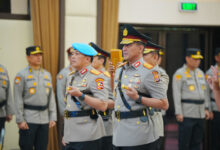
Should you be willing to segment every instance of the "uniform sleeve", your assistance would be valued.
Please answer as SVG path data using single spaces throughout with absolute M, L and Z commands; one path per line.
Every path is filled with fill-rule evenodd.
M 166 72 L 162 72 L 161 75 L 161 79 L 163 83 L 164 87 L 166 91 L 166 93 L 167 93 L 169 82 L 169 77 Z
M 101 100 L 107 100 L 108 98 L 108 91 L 106 87 L 107 85 L 107 81 L 105 80 L 103 75 L 97 75 L 97 76 L 90 84 L 90 89 L 93 94 L 93 97 L 97 98 Z
M 158 70 L 153 70 L 149 72 L 145 78 L 144 82 L 144 86 L 146 87 L 148 91 L 151 96 L 152 97 L 158 99 L 163 99 L 167 98 L 166 90 L 160 78 L 161 78 Z
M 113 101 L 113 94 L 111 86 L 111 78 L 106 77 L 106 87 L 108 91 L 108 99 L 112 99 Z
M 182 75 L 177 72 L 173 75 L 172 87 L 173 89 L 173 97 L 175 109 L 175 114 L 183 115 L 182 110 L 181 97 L 181 93 L 182 79 Z
M 53 90 L 53 86 L 52 85 L 48 99 L 49 101 L 49 117 L 50 121 L 57 121 L 57 116 L 56 103 L 54 94 Z M 52 79 L 50 75 L 51 81 Z
M 16 122 L 18 123 L 26 121 L 24 119 L 23 112 L 24 114 L 24 104 L 23 95 L 25 83 L 24 78 L 22 74 L 18 73 L 15 78 L 14 83 L 14 98 L 16 110 Z
M 62 74 L 58 74 L 57 79 L 57 89 L 56 87 L 57 93 L 56 91 L 57 95 L 58 103 L 59 111 L 61 116 L 64 116 L 64 112 L 66 104 L 65 105 L 65 101 L 64 103 L 66 89 L 67 77 Z
M 8 81 L 7 95 L 5 96 L 7 97 L 6 102 L 7 100 L 6 109 L 6 115 L 13 115 L 15 113 L 14 110 L 14 102 L 13 104 L 11 89 L 10 80 L 9 80 Z M 7 76 L 8 80 L 10 78 L 9 77 L 8 74 L 6 70 Z
M 211 105 L 211 98 L 210 100 L 211 96 L 211 93 L 212 91 L 207 81 L 208 77 L 213 75 L 210 73 L 210 70 L 208 70 L 205 75 L 206 83 L 206 94 L 205 92 L 206 96 L 210 99 L 206 101 L 205 100 L 206 104 L 205 104 L 207 108 L 208 106 L 209 111 L 213 111 Z

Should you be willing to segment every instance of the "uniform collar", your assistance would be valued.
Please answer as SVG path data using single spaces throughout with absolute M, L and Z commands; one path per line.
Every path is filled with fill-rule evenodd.
M 78 71 L 78 72 L 81 77 L 85 76 L 92 68 L 91 65 L 89 65 L 85 67 Z
M 99 71 L 103 73 L 105 72 L 105 68 L 104 67 L 100 70 Z
M 135 62 L 131 65 L 128 64 L 128 62 L 125 66 L 125 68 L 131 67 L 135 69 L 139 68 L 141 65 L 142 64 L 144 63 L 142 56 L 140 59 Z
M 30 68 L 32 67 L 28 65 L 27 70 L 28 68 L 29 73 L 33 73 L 34 69 Z M 40 71 L 41 72 L 43 72 L 43 68 L 41 66 Z

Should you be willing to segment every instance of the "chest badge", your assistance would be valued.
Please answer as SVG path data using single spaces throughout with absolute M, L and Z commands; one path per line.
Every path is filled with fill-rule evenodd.
M 188 87 L 190 91 L 194 91 L 195 90 L 195 86 L 193 85 L 189 85 L 189 87 Z
M 139 65 L 140 67 L 140 65 L 141 64 L 139 60 L 138 63 L 137 61 L 134 65 L 136 69 Z
M 29 92 L 31 96 L 32 95 L 36 93 L 36 89 L 34 88 L 29 88 Z
M 21 80 L 21 78 L 20 77 L 16 77 L 14 82 L 16 83 L 14 84 L 19 84 Z

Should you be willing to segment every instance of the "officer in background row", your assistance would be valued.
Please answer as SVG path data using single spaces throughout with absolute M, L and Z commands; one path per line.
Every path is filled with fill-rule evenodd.
M 72 72 L 74 70 L 71 64 L 71 57 L 73 50 L 73 48 L 71 47 L 69 47 L 66 52 L 67 52 L 68 56 L 69 65 L 65 68 L 64 68 L 58 73 L 57 78 L 57 87 L 56 92 L 57 90 L 57 95 L 59 111 L 61 117 L 64 117 L 65 103 L 65 95 L 66 91 L 67 81 L 68 74 Z
M 56 87 L 57 85 L 56 91 L 58 103 L 59 113 L 60 118 L 59 123 L 59 131 L 60 137 L 63 137 L 64 119 L 64 111 L 66 106 L 65 101 L 66 101 L 65 98 L 66 91 L 67 81 L 68 74 L 74 70 L 71 64 L 71 57 L 73 50 L 73 48 L 71 47 L 69 47 L 66 52 L 67 52 L 69 64 L 68 66 L 64 68 L 58 73 L 57 78 L 57 82 Z M 65 148 L 62 144 L 62 150 L 66 149 Z
M 177 70 L 173 76 L 173 80 L 172 84 L 173 88 L 173 94 L 175 109 L 176 118 L 179 123 L 179 150 L 191 150 L 189 149 L 199 150 L 202 142 L 205 122 L 205 118 L 208 119 L 209 115 L 209 98 L 207 94 L 207 90 L 204 73 L 198 68 L 203 57 L 200 53 L 200 49 L 188 48 L 186 54 L 186 63 L 182 67 Z
M 211 88 L 210 86 L 209 91 L 211 102 L 211 110 L 210 114 L 211 124 L 211 150 L 220 150 L 220 118 L 220 111 L 219 111 L 215 101 L 214 95 L 212 90 L 212 86 Z M 216 64 L 215 67 L 219 75 L 220 73 L 220 48 L 216 48 L 215 51 L 215 58 Z M 209 78 L 213 76 L 211 67 L 206 73 L 206 78 Z
M 106 100 L 108 100 L 108 92 L 106 88 L 106 84 L 104 75 L 100 71 L 96 70 L 91 66 L 92 57 L 98 54 L 92 47 L 87 44 L 79 43 L 74 43 L 72 44 L 74 51 L 72 54 L 72 65 L 76 70 L 70 73 L 68 78 L 67 97 L 67 101 L 65 113 L 64 124 L 64 134 L 63 143 L 66 144 L 65 149 L 68 150 L 97 150 L 101 149 L 101 138 L 105 136 L 105 131 L 103 121 L 101 117 L 96 110 L 102 111 L 103 112 L 107 110 L 108 104 Z
M 1 132 L 2 134 L 2 130 L 4 130 L 5 125 L 5 121 L 9 121 L 8 122 L 12 120 L 12 116 L 14 113 L 14 106 L 12 98 L 12 94 L 11 91 L 9 78 L 8 73 L 6 69 L 3 65 L 0 64 L 0 138 L 2 141 L 0 142 L 3 142 L 3 138 Z
M 49 128 L 54 126 L 57 119 L 55 98 L 52 86 L 52 81 L 50 73 L 45 70 L 41 68 L 42 62 L 42 54 L 43 52 L 39 46 L 31 46 L 26 49 L 27 60 L 29 64 L 26 68 L 17 73 L 14 83 L 14 97 L 16 109 L 16 121 L 18 125 L 19 129 L 19 145 L 21 150 L 33 150 L 31 149 L 40 150 L 47 150 Z
M 149 106 L 158 109 L 168 109 L 168 102 L 165 90 L 160 79 L 158 67 L 157 66 L 153 66 L 148 63 L 144 62 L 143 57 L 143 51 L 147 42 L 151 39 L 150 38 L 136 31 L 133 27 L 129 25 L 125 25 L 123 28 L 123 38 L 121 42 L 124 59 L 127 63 L 123 65 L 116 69 L 115 78 L 114 89 L 116 93 L 115 104 L 115 111 L 113 131 L 113 150 L 140 150 L 142 149 L 155 150 L 156 146 L 156 142 L 160 136 L 155 132 L 154 122 L 150 119 L 150 115 Z
M 149 41 L 146 46 L 143 53 L 143 58 L 145 61 L 146 62 L 152 65 L 152 66 L 156 66 L 157 65 L 160 71 L 159 70 L 160 76 L 162 78 L 160 78 L 167 93 L 169 81 L 169 77 L 163 69 L 160 69 L 162 68 L 158 66 L 158 62 L 161 56 L 160 55 L 161 51 L 162 52 L 163 47 L 160 46 L 153 43 Z M 158 133 L 160 137 L 157 144 L 157 148 L 155 149 L 159 150 L 161 149 L 163 145 L 164 129 L 164 124 L 161 109 L 157 109 L 151 108 L 152 110 L 152 114 L 151 118 L 153 119 L 155 127 L 155 132 L 157 132 Z
M 99 112 L 103 119 L 106 133 L 106 136 L 102 138 L 102 150 L 112 150 L 112 136 L 113 130 L 112 113 L 112 109 L 114 108 L 114 104 L 112 92 L 111 83 L 111 77 L 109 72 L 105 70 L 105 65 L 108 57 L 110 57 L 110 53 L 107 52 L 102 49 L 92 42 L 89 44 L 99 53 L 95 56 L 94 57 L 92 63 L 92 67 L 93 67 L 103 73 L 106 81 L 107 82 L 106 89 L 107 89 L 109 93 L 108 100 L 108 107 L 107 111 L 103 112 Z

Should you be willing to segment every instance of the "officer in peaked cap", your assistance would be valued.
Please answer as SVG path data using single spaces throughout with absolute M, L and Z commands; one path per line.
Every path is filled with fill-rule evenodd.
M 220 122 L 220 111 L 219 111 L 217 106 L 216 103 L 213 92 L 213 89 L 212 89 L 209 87 L 208 86 L 209 96 L 211 100 L 211 110 L 210 114 L 211 124 L 211 146 L 212 150 L 216 150 L 220 149 L 220 128 L 219 130 Z M 215 51 L 215 56 L 214 56 L 216 63 L 214 67 L 215 67 L 218 73 L 218 80 L 220 77 L 220 48 L 216 48 Z M 213 76 L 212 69 L 210 68 L 206 73 L 206 79 Z
M 163 52 L 163 47 L 160 46 L 156 44 L 149 41 L 146 46 L 143 53 L 143 57 L 146 62 L 154 66 L 158 65 L 159 71 L 161 78 L 161 82 L 163 83 L 164 87 L 166 90 L 167 92 L 169 81 L 169 77 L 165 71 L 165 70 L 160 67 L 159 64 L 159 59 L 161 59 L 161 52 Z M 163 145 L 164 129 L 164 120 L 163 122 L 162 112 L 166 112 L 165 111 L 160 109 L 156 109 L 152 108 L 153 114 L 151 117 L 153 119 L 155 126 L 155 132 L 156 132 L 160 135 L 160 139 L 157 142 L 157 150 L 159 150 L 161 149 Z
M 186 52 L 186 63 L 182 67 L 177 70 L 173 76 L 173 81 L 172 85 L 173 89 L 173 94 L 175 109 L 176 118 L 179 123 L 179 150 L 183 150 L 190 149 L 200 150 L 201 143 L 202 143 L 204 127 L 205 119 L 209 119 L 209 98 L 207 93 L 207 89 L 205 81 L 205 77 L 203 71 L 198 68 L 203 57 L 200 50 L 195 48 L 188 48 Z
M 29 64 L 26 68 L 17 73 L 14 83 L 14 97 L 16 109 L 16 121 L 18 125 L 19 129 L 19 145 L 21 150 L 29 150 L 33 149 L 40 150 L 47 150 L 49 127 L 53 127 L 57 119 L 55 99 L 52 86 L 52 79 L 50 73 L 45 70 L 41 68 L 42 60 L 42 54 L 43 52 L 39 46 L 31 46 L 26 49 L 27 60 Z
M 69 65 L 61 70 L 58 74 L 57 77 L 57 96 L 58 100 L 60 116 L 63 117 L 64 117 L 65 101 L 64 101 L 66 89 L 67 81 L 68 74 L 74 70 L 71 64 L 71 60 L 72 52 L 74 51 L 72 47 L 69 47 L 66 52 L 67 52 L 69 63 Z
M 102 150 L 112 150 L 112 134 L 113 130 L 112 115 L 112 109 L 114 108 L 114 104 L 112 92 L 111 83 L 111 77 L 109 72 L 105 70 L 105 65 L 108 57 L 110 57 L 110 53 L 102 49 L 92 42 L 90 42 L 90 44 L 98 53 L 93 59 L 92 66 L 96 69 L 102 72 L 104 72 L 103 73 L 105 77 L 106 82 L 107 81 L 107 87 L 109 94 L 108 99 L 108 107 L 107 111 L 103 112 L 99 112 L 103 119 L 106 133 L 106 136 L 102 138 Z
M 0 64 L 0 134 L 2 139 L 3 139 L 2 135 L 5 135 L 1 132 L 3 132 L 5 124 L 5 121 L 9 121 L 8 122 L 12 120 L 12 116 L 14 113 L 14 106 L 12 98 L 11 88 L 8 74 L 7 70 L 4 66 Z
M 116 69 L 115 77 L 114 90 L 116 94 L 115 100 L 115 104 L 114 111 L 115 109 L 113 132 L 113 149 L 118 150 L 138 150 L 142 149 L 155 150 L 156 146 L 156 142 L 159 137 L 159 134 L 155 132 L 153 120 L 149 118 L 151 113 L 149 107 L 160 109 L 168 109 L 168 106 L 166 92 L 162 83 L 160 79 L 159 71 L 157 66 L 152 66 L 151 64 L 144 62 L 143 57 L 143 52 L 146 44 L 149 42 L 150 38 L 138 32 L 130 25 L 126 25 L 123 29 L 123 38 L 120 44 L 123 44 L 123 48 L 122 48 L 124 59 L 127 63 L 123 65 Z
M 65 97 L 67 81 L 68 74 L 74 70 L 71 64 L 71 58 L 73 50 L 72 46 L 70 47 L 66 50 L 68 58 L 69 64 L 68 66 L 64 68 L 58 73 L 57 78 L 57 82 L 56 87 L 57 85 L 56 92 L 57 90 L 56 94 L 57 92 L 58 105 L 59 109 L 60 117 L 61 118 L 59 122 L 60 133 L 63 137 L 63 133 L 64 117 L 64 111 L 66 106 L 65 101 Z M 62 146 L 62 149 L 64 149 L 64 146 Z
M 74 50 L 71 57 L 72 61 L 72 65 L 76 70 L 70 73 L 68 78 L 67 97 L 67 101 L 66 108 L 64 114 L 64 138 L 63 140 L 66 145 L 66 150 L 70 150 L 74 149 L 81 150 L 97 150 L 101 149 L 101 138 L 105 136 L 105 131 L 103 122 L 102 117 L 98 114 L 96 110 L 104 112 L 107 110 L 108 104 L 106 100 L 108 100 L 108 92 L 106 88 L 106 83 L 104 75 L 99 71 L 95 69 L 91 66 L 91 61 L 93 56 L 97 55 L 97 52 L 92 47 L 87 44 L 79 43 L 73 43 L 72 46 Z

